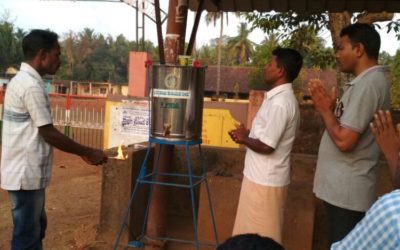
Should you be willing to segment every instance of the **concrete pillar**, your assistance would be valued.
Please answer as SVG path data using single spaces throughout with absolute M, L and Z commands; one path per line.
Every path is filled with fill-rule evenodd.
M 124 160 L 119 160 L 110 158 L 107 163 L 102 166 L 102 181 L 101 202 L 99 224 L 96 239 L 101 244 L 93 249 L 111 249 L 115 241 L 130 198 L 137 178 L 147 149 L 136 149 L 133 147 L 124 148 L 124 153 L 128 155 L 128 159 Z M 128 222 L 128 227 L 124 229 L 120 242 L 120 246 L 125 245 L 129 241 L 140 235 L 144 216 L 146 200 L 148 196 L 148 185 L 142 185 L 138 191 L 130 213 L 130 218 Z M 113 148 L 106 151 L 109 156 L 117 156 L 117 148 Z M 151 166 L 151 157 L 150 160 L 149 166 Z
M 151 56 L 146 52 L 129 52 L 128 75 L 128 95 L 136 97 L 144 97 L 148 96 L 147 89 L 148 89 L 146 79 L 146 72 L 145 61 L 151 60 Z

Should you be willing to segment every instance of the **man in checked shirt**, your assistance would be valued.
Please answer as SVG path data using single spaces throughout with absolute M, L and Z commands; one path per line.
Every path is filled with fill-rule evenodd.
M 11 250 L 20 250 L 24 249 L 37 250 L 42 249 L 42 240 L 45 235 L 47 220 L 45 209 L 45 189 L 50 183 L 52 168 L 53 146 L 63 151 L 79 155 L 87 164 L 98 165 L 107 161 L 107 157 L 102 150 L 91 148 L 77 143 L 58 131 L 53 125 L 47 93 L 45 90 L 42 77 L 47 74 L 54 75 L 60 66 L 60 48 L 57 34 L 46 30 L 33 30 L 23 38 L 22 47 L 24 54 L 24 60 L 21 64 L 20 70 L 8 85 L 5 96 L 2 137 L 1 172 L 1 188 L 8 191 L 12 207 L 13 228 L 11 246 Z
M 377 143 L 387 160 L 392 177 L 395 190 L 390 193 L 385 195 L 378 199 L 367 212 L 365 216 L 347 236 L 340 241 L 335 243 L 331 246 L 331 250 L 379 250 L 386 249 L 391 250 L 400 249 L 400 169 L 399 164 L 400 140 L 399 136 L 400 128 L 400 124 L 397 125 L 397 130 L 394 128 L 391 115 L 389 111 L 378 111 L 374 117 L 374 121 L 369 125 L 375 137 Z

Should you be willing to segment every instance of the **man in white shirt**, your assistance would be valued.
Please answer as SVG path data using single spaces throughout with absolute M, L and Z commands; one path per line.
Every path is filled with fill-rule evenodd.
M 253 233 L 269 237 L 282 244 L 283 211 L 287 192 L 287 187 L 290 182 L 290 154 L 299 124 L 300 116 L 298 104 L 293 91 L 291 82 L 297 77 L 302 65 L 302 56 L 295 50 L 287 48 L 278 48 L 273 51 L 273 55 L 270 61 L 265 67 L 264 78 L 271 89 L 266 93 L 262 104 L 253 121 L 251 130 L 246 129 L 243 125 L 239 125 L 236 129 L 229 132 L 232 139 L 237 143 L 247 146 L 245 161 L 244 174 L 234 228 L 233 235 Z
M 11 250 L 31 249 L 35 250 L 42 249 L 42 242 L 47 224 L 45 209 L 45 189 L 50 183 L 53 154 L 53 146 L 61 150 L 81 156 L 83 160 L 90 164 L 97 165 L 106 161 L 107 157 L 103 151 L 80 145 L 62 134 L 53 126 L 48 99 L 42 78 L 46 74 L 55 74 L 60 65 L 60 47 L 58 41 L 58 35 L 52 32 L 43 30 L 32 30 L 22 41 L 24 60 L 17 75 L 8 84 L 5 97 L 2 136 L 1 179 L 1 188 L 7 190 L 12 204 L 12 217 L 14 226 L 12 235 Z

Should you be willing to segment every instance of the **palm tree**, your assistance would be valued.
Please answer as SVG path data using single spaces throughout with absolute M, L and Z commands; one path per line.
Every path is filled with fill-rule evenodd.
M 297 50 L 303 55 L 304 59 L 304 65 L 308 67 L 312 67 L 317 66 L 321 68 L 325 68 L 333 66 L 335 62 L 333 50 L 325 47 L 325 43 L 324 39 L 318 36 L 318 32 L 313 28 L 306 25 L 302 25 L 297 29 L 292 32 L 288 40 L 288 46 Z
M 218 12 L 208 12 L 205 17 L 206 23 L 208 26 L 212 21 L 215 27 L 216 26 L 216 22 L 219 18 L 220 20 L 220 30 L 218 42 L 218 47 L 217 66 L 217 80 L 216 93 L 217 97 L 219 97 L 220 83 L 220 79 L 221 59 L 221 51 L 223 40 L 223 25 L 224 27 L 223 17 L 224 13 L 222 11 Z M 226 12 L 227 24 L 228 22 L 228 15 Z
M 245 23 L 241 23 L 238 27 L 238 35 L 235 37 L 231 38 L 228 42 L 228 46 L 230 50 L 234 56 L 237 64 L 243 64 L 250 61 L 250 57 L 251 55 L 254 51 L 254 47 L 255 43 L 248 39 L 248 37 L 251 31 L 247 28 L 247 24 Z
M 256 67 L 264 67 L 270 59 L 272 56 L 272 52 L 273 50 L 281 45 L 280 41 L 278 37 L 278 34 L 274 33 L 272 33 L 267 36 L 268 37 L 264 37 L 264 39 L 260 44 L 255 46 L 255 50 L 254 51 L 251 55 L 251 64 Z
M 64 39 L 63 42 L 63 47 L 64 53 L 66 60 L 66 66 L 67 70 L 66 71 L 68 76 L 72 79 L 74 79 L 74 74 L 75 60 L 76 56 L 75 56 L 74 52 L 76 48 L 76 38 L 75 34 L 71 31 L 70 32 L 66 34 Z

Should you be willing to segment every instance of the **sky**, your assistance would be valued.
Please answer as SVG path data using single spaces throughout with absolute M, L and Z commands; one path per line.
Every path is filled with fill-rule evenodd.
M 96 32 L 105 35 L 109 34 L 115 37 L 122 34 L 130 40 L 136 40 L 135 9 L 124 3 L 120 3 L 92 1 L 73 1 L 51 0 L 0 0 L 0 18 L 8 12 L 9 20 L 13 21 L 16 27 L 24 29 L 26 31 L 36 28 L 49 29 L 62 35 L 70 31 L 79 32 L 87 27 L 92 29 Z M 204 20 L 204 12 L 199 27 L 196 42 L 197 47 L 207 44 L 210 40 L 219 36 L 219 24 L 215 27 L 211 24 L 207 26 Z M 394 55 L 400 44 L 396 39 L 394 34 L 386 34 L 386 31 L 380 31 L 382 43 L 381 50 Z M 238 26 L 241 20 L 233 15 L 229 15 L 229 24 L 224 28 L 224 35 L 233 36 L 237 35 Z M 157 44 L 156 28 L 154 23 L 150 20 L 146 18 L 145 25 L 145 38 Z M 250 40 L 256 43 L 260 43 L 264 38 L 264 34 L 260 29 L 256 29 L 249 36 Z M 189 40 L 191 30 L 193 25 L 194 13 L 189 10 L 186 39 Z M 320 34 L 327 42 L 328 47 L 332 43 L 328 30 Z M 168 0 L 160 0 L 161 7 L 166 13 L 168 9 Z M 165 36 L 166 21 L 163 25 L 163 36 Z

